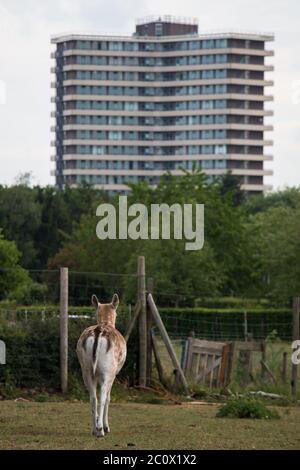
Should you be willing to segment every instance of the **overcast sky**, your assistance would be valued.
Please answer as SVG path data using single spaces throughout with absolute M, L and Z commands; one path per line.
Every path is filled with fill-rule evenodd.
M 51 121 L 50 84 L 51 78 L 50 36 L 57 33 L 74 31 L 102 33 L 131 34 L 134 29 L 134 19 L 155 14 L 169 14 L 199 18 L 199 32 L 236 29 L 250 31 L 275 32 L 275 57 L 266 59 L 275 65 L 274 88 L 268 88 L 269 93 L 274 93 L 275 101 L 270 105 L 276 113 L 270 122 L 274 124 L 274 133 L 266 134 L 274 140 L 274 148 L 267 147 L 267 153 L 274 153 L 274 162 L 265 166 L 274 170 L 274 176 L 265 180 L 276 188 L 300 185 L 300 156 L 299 152 L 300 136 L 300 2 L 296 0 L 212 0 L 208 1 L 194 0 L 109 0 L 0 0 L 0 184 L 11 184 L 19 173 L 33 172 L 34 182 L 43 185 L 54 183 L 54 178 L 49 175 L 54 166 L 50 161 L 50 154 L 55 152 L 50 147 L 51 135 L 50 131 Z

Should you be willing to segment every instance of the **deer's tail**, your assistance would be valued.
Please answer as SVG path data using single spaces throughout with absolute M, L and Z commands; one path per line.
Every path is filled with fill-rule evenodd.
M 94 377 L 95 377 L 97 364 L 97 354 L 99 343 L 100 329 L 96 329 L 95 332 L 93 347 L 92 352 L 92 372 Z

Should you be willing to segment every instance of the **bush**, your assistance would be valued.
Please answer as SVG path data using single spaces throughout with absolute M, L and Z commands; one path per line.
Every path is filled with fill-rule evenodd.
M 28 283 L 20 284 L 9 296 L 9 298 L 15 301 L 19 305 L 29 305 L 41 303 L 45 302 L 46 297 L 47 293 L 47 286 L 44 284 L 40 284 L 29 279 Z
M 59 318 L 53 316 L 42 321 L 38 318 L 32 318 L 27 321 L 0 321 L 0 338 L 5 341 L 7 352 L 6 365 L 0 368 L 0 393 L 6 397 L 12 397 L 16 388 L 37 388 L 42 390 L 49 389 L 59 390 L 60 386 L 59 333 Z M 80 387 L 83 383 L 80 368 L 76 353 L 76 346 L 79 336 L 86 327 L 92 324 L 91 319 L 78 318 L 69 320 L 69 347 L 68 364 L 70 380 L 70 393 L 81 397 Z M 136 380 L 137 362 L 137 352 L 138 342 L 135 328 L 129 340 L 127 358 L 119 377 L 131 384 Z M 126 320 L 121 314 L 118 318 L 118 328 L 123 333 Z
M 248 398 L 236 398 L 228 400 L 224 405 L 222 405 L 219 409 L 217 413 L 217 417 L 224 418 L 256 419 L 279 419 L 279 416 L 276 410 L 268 408 L 263 402 L 256 399 Z

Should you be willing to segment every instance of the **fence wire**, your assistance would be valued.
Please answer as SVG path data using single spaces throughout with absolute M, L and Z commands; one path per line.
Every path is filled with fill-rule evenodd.
M 255 312 L 256 298 L 249 299 L 249 308 L 243 305 L 247 299 L 239 298 L 231 292 L 221 297 L 226 298 L 230 296 L 232 301 L 240 301 L 236 308 L 229 312 L 221 308 L 217 298 L 212 298 L 211 293 L 203 292 L 184 293 L 181 289 L 165 290 L 156 287 L 154 278 L 154 296 L 167 330 L 172 338 L 186 338 L 193 331 L 197 337 L 213 340 L 243 340 L 248 332 L 252 335 L 254 339 L 265 339 L 270 336 L 289 342 L 292 338 L 292 319 L 291 306 L 269 305 L 262 306 L 261 299 L 257 300 L 262 312 Z M 137 273 L 93 272 L 78 271 L 69 269 L 69 315 L 71 319 L 81 316 L 92 321 L 94 313 L 90 301 L 92 295 L 96 294 L 101 302 L 108 303 L 115 291 L 119 294 L 121 302 L 118 312 L 129 317 L 136 300 Z M 16 306 L 16 301 L 9 304 L 0 303 L 0 316 L 7 318 L 28 321 L 33 318 L 39 318 L 43 320 L 59 314 L 60 283 L 60 270 L 30 270 L 29 274 L 36 285 L 32 292 L 29 292 L 22 307 Z M 187 310 L 192 307 L 203 308 L 201 312 Z M 175 305 L 177 310 L 170 312 Z

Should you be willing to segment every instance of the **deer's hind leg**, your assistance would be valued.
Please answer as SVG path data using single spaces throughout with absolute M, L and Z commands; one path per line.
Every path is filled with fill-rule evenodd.
M 84 382 L 90 396 L 91 416 L 92 431 L 92 435 L 99 437 L 97 430 L 98 415 L 97 412 L 98 405 L 97 400 L 97 381 L 92 372 L 93 371 L 87 371 L 82 368 L 82 373 Z
M 109 434 L 110 430 L 108 418 L 108 413 L 110 401 L 111 389 L 114 381 L 114 377 L 111 381 L 110 386 L 109 384 L 108 389 L 106 401 L 104 409 L 104 415 L 103 420 L 104 432 Z
M 105 432 L 109 432 L 108 419 L 108 408 L 110 397 L 110 393 L 111 389 L 115 376 L 111 376 L 105 375 L 100 382 L 100 394 L 99 401 L 100 403 L 98 421 L 98 429 L 102 436 L 104 436 Z

